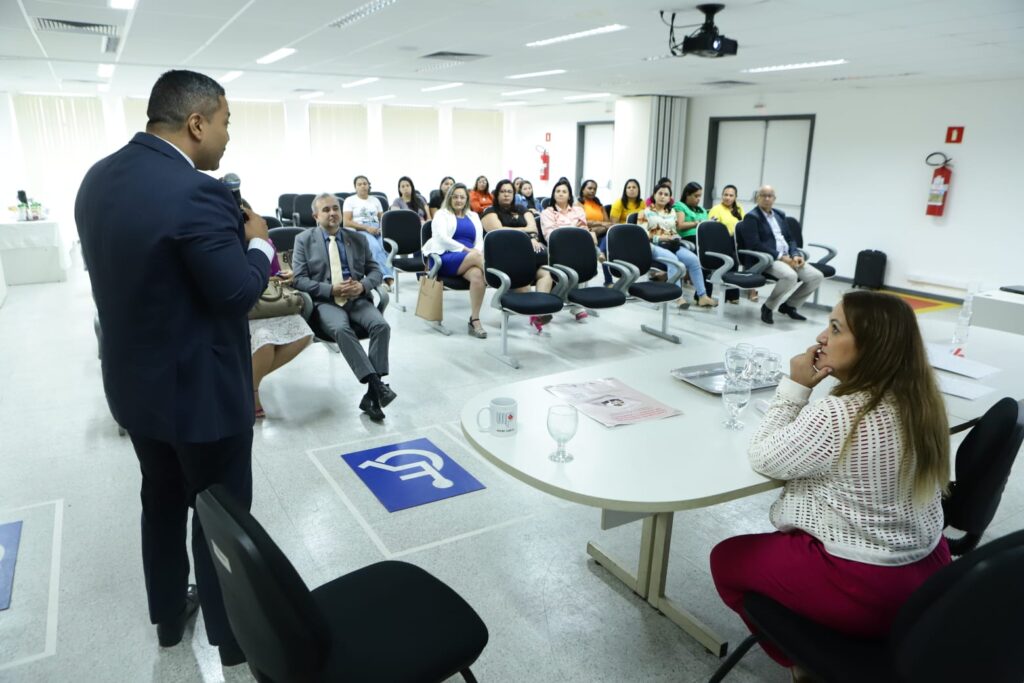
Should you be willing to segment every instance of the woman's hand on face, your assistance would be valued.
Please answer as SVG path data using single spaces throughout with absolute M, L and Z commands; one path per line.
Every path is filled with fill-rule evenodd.
M 816 364 L 820 345 L 815 344 L 802 353 L 793 357 L 790 362 L 790 379 L 808 388 L 813 388 L 832 372 L 831 368 L 816 368 Z

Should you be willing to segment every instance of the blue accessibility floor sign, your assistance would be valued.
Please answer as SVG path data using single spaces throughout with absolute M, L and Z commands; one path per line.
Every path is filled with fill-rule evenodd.
M 18 521 L 0 525 L 0 610 L 6 610 L 10 605 L 13 586 L 14 573 L 20 541 L 22 522 Z
M 342 458 L 390 513 L 483 489 L 483 485 L 428 439 L 421 438 L 405 442 L 344 454 Z

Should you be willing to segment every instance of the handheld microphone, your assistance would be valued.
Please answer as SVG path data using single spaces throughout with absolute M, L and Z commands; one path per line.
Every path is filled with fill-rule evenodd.
M 228 173 L 221 178 L 221 182 L 230 190 L 236 202 L 241 208 L 242 204 L 242 198 L 240 192 L 241 181 L 238 175 L 233 173 Z
M 23 204 L 28 204 L 28 200 L 27 193 L 23 190 L 18 190 L 17 195 L 18 201 Z

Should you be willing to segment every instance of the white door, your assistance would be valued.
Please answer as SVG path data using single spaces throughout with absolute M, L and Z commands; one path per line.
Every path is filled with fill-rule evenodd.
M 765 134 L 765 121 L 721 121 L 719 127 L 714 184 L 712 188 L 705 188 L 705 194 L 712 197 L 712 206 L 720 202 L 722 189 L 727 185 L 735 185 L 738 190 L 738 199 L 745 209 L 752 206 L 752 199 L 761 182 L 761 160 L 763 153 Z
M 613 139 L 614 123 L 591 123 L 584 126 L 582 164 L 581 175 L 578 181 L 586 179 L 594 179 L 598 186 L 597 195 L 603 202 L 610 204 L 614 193 L 611 187 L 613 170 Z
M 777 197 L 775 206 L 789 216 L 802 218 L 802 204 L 810 129 L 810 120 L 803 120 L 777 120 L 767 121 L 766 137 L 762 168 L 761 183 L 772 185 Z

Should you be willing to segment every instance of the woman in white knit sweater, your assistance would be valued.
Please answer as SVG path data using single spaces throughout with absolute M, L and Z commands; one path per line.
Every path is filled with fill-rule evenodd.
M 782 495 L 771 507 L 770 518 L 778 532 L 733 537 L 717 545 L 711 554 L 711 569 L 717 590 L 727 605 L 740 614 L 744 592 L 761 593 L 816 622 L 856 637 L 871 638 L 885 635 L 902 603 L 934 572 L 951 561 L 944 537 L 941 497 L 949 482 L 949 439 L 945 407 L 931 370 L 913 311 L 902 299 L 889 295 L 862 291 L 847 293 L 831 313 L 828 328 L 819 335 L 816 344 L 790 361 L 790 378 L 783 380 L 749 448 L 750 465 L 758 472 L 786 482 Z M 807 405 L 812 388 L 830 374 L 840 381 L 826 398 Z M 764 650 L 782 665 L 792 666 L 780 652 L 765 644 Z

